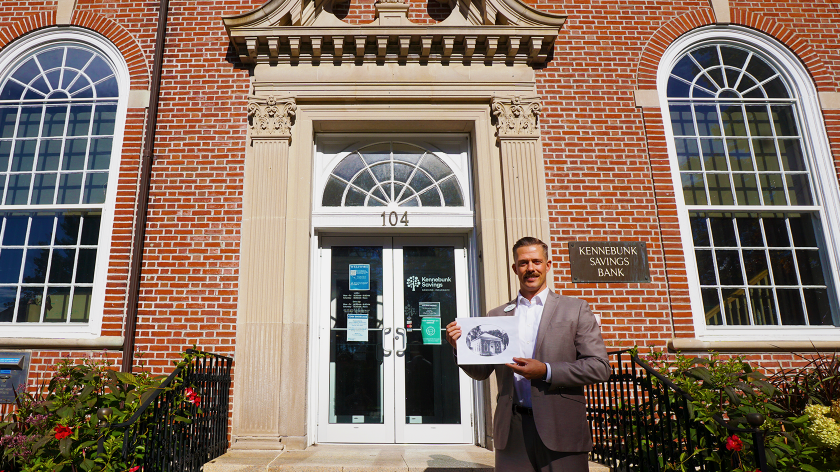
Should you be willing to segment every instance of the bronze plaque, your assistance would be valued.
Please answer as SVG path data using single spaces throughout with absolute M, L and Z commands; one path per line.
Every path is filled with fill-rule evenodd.
M 599 283 L 608 282 L 629 283 L 650 282 L 650 276 L 645 242 L 636 242 L 578 241 L 568 243 L 571 267 L 572 283 Z

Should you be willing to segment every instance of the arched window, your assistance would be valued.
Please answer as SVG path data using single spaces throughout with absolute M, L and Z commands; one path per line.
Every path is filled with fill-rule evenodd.
M 366 146 L 344 157 L 332 171 L 323 194 L 323 207 L 338 206 L 459 207 L 465 204 L 458 179 L 450 167 L 433 153 L 415 145 L 396 142 L 388 142 Z
M 63 32 L 54 30 L 18 42 L 0 57 L 0 186 L 0 324 L 4 333 L 60 333 L 98 334 L 110 240 L 114 189 L 127 92 L 127 72 L 114 47 L 96 35 L 73 30 Z
M 314 224 L 318 227 L 365 227 L 378 226 L 411 227 L 473 227 L 473 218 L 470 196 L 468 137 L 464 135 L 433 135 L 369 136 L 323 134 L 316 137 L 315 177 L 316 189 L 313 212 Z
M 681 219 L 689 269 L 694 269 L 695 312 L 701 311 L 704 327 L 786 326 L 821 327 L 839 324 L 831 226 L 823 202 L 836 194 L 836 181 L 828 184 L 818 181 L 818 154 L 813 142 L 825 134 L 821 122 L 805 116 L 801 86 L 812 86 L 790 72 L 796 61 L 781 61 L 773 50 L 757 47 L 749 41 L 738 41 L 737 35 L 716 39 L 710 32 L 710 39 L 695 38 L 695 42 L 671 53 L 667 75 L 660 73 L 660 86 L 665 85 L 675 181 L 681 191 Z

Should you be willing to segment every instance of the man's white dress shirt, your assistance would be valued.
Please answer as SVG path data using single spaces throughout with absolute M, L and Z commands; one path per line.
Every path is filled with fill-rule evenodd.
M 518 316 L 520 353 L 517 357 L 526 358 L 533 358 L 538 331 L 546 298 L 549 289 L 547 288 L 535 295 L 530 302 L 519 293 L 517 297 L 515 316 Z M 514 373 L 514 383 L 518 404 L 527 408 L 532 408 L 531 393 L 531 381 L 519 374 Z M 551 376 L 550 365 L 546 364 L 546 381 L 550 382 Z

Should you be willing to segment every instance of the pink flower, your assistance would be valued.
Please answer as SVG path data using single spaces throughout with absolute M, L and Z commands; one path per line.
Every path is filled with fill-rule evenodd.
M 136 466 L 129 469 L 128 472 L 137 472 L 142 467 L 138 466 Z
M 188 401 L 194 404 L 194 405 L 198 405 L 200 401 L 201 397 L 191 388 L 189 387 L 185 389 L 185 395 Z
M 743 447 L 742 441 L 737 435 L 733 435 L 727 439 L 725 446 L 727 450 L 736 451 L 741 451 Z
M 55 434 L 55 438 L 58 440 L 62 439 L 71 435 L 72 433 L 72 429 L 66 426 L 60 425 L 54 428 Z

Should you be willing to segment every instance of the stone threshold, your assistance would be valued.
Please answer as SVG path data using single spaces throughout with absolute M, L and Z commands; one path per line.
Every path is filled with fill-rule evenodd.
M 340 472 L 409 472 L 432 471 L 439 472 L 494 471 L 494 456 L 492 451 L 471 445 L 315 445 L 303 450 L 273 451 L 257 450 L 231 450 L 222 456 L 204 465 L 203 472 L 242 472 L 287 471 L 304 472 L 317 471 Z M 590 462 L 590 472 L 609 472 L 608 468 Z

